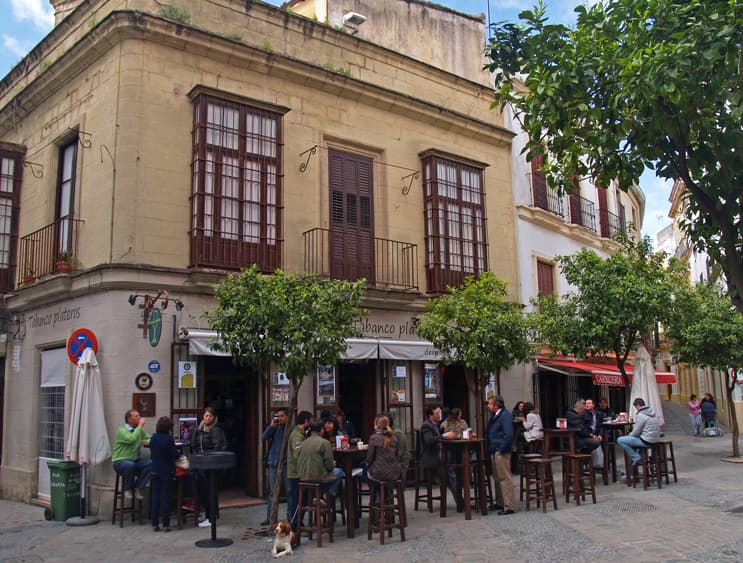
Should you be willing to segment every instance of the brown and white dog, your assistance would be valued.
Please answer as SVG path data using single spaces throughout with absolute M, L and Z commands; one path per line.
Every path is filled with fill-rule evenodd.
M 286 522 L 278 522 L 274 528 L 275 534 L 272 555 L 275 558 L 293 554 L 293 547 L 298 545 L 298 534 L 292 530 L 290 524 Z

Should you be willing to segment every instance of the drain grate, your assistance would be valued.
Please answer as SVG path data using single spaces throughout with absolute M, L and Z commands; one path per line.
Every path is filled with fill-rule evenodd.
M 653 505 L 636 503 L 624 503 L 622 504 L 614 505 L 615 510 L 622 512 L 650 512 L 655 511 L 657 507 Z

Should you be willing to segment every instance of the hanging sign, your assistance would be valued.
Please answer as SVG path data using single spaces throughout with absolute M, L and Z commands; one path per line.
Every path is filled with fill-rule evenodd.
M 86 348 L 92 348 L 94 353 L 97 353 L 98 349 L 97 339 L 92 330 L 86 328 L 82 328 L 74 331 L 68 340 L 67 347 L 68 356 L 71 362 L 77 365 L 80 358 L 83 352 Z
M 149 342 L 152 347 L 156 347 L 160 340 L 162 329 L 162 315 L 159 308 L 155 308 L 151 312 L 148 323 L 148 336 Z

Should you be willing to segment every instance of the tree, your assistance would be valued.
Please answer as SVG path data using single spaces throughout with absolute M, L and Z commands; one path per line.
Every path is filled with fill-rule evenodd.
M 544 171 L 550 185 L 561 192 L 576 177 L 592 177 L 597 185 L 608 187 L 614 181 L 624 191 L 637 181 L 645 168 L 654 169 L 658 177 L 683 181 L 688 199 L 684 223 L 686 234 L 699 251 L 706 251 L 724 270 L 734 306 L 743 314 L 743 150 L 743 112 L 741 47 L 743 43 L 743 4 L 738 0 L 612 0 L 575 8 L 578 18 L 574 29 L 546 23 L 544 4 L 540 1 L 533 10 L 520 13 L 521 24 L 495 23 L 487 50 L 497 92 L 496 106 L 511 105 L 529 138 L 525 148 L 528 160 L 545 155 Z M 522 76 L 525 88 L 513 86 Z
M 621 247 L 611 256 L 604 258 L 585 248 L 572 255 L 556 257 L 562 272 L 574 291 L 562 297 L 559 301 L 554 297 L 539 297 L 535 311 L 529 315 L 529 323 L 538 342 L 558 352 L 579 357 L 613 355 L 626 387 L 630 385 L 625 366 L 630 353 L 644 337 L 652 333 L 657 323 L 667 319 L 681 272 L 675 261 L 673 267 L 665 268 L 665 253 L 652 253 L 648 239 L 635 242 L 625 237 L 618 237 Z
M 250 269 L 229 276 L 215 287 L 217 308 L 207 316 L 211 327 L 218 332 L 221 341 L 214 346 L 231 353 L 234 361 L 260 372 L 273 362 L 284 370 L 290 381 L 290 413 L 286 421 L 277 474 L 281 475 L 293 416 L 296 412 L 298 392 L 305 375 L 314 372 L 318 365 L 335 364 L 346 347 L 345 339 L 358 335 L 356 322 L 363 313 L 359 306 L 366 284 L 364 280 L 353 282 L 322 279 L 313 275 L 303 273 L 288 275 L 277 269 L 272 276 L 263 276 L 254 264 Z M 272 521 L 276 521 L 281 480 L 277 478 L 273 493 Z
M 442 355 L 443 364 L 458 362 L 475 371 L 469 387 L 475 394 L 479 394 L 488 382 L 491 371 L 496 374 L 497 389 L 500 393 L 500 372 L 516 364 L 526 362 L 532 356 L 532 349 L 528 340 L 525 320 L 521 304 L 506 300 L 506 283 L 490 272 L 485 272 L 477 279 L 467 276 L 461 288 L 449 287 L 448 294 L 430 300 L 427 305 L 428 312 L 421 317 L 416 330 L 418 335 L 432 342 L 434 346 Z M 478 415 L 482 421 L 482 402 L 479 401 Z
M 666 328 L 666 334 L 671 342 L 671 351 L 678 362 L 697 366 L 714 368 L 726 373 L 726 394 L 729 407 L 732 411 L 730 416 L 733 438 L 733 457 L 740 457 L 739 440 L 739 428 L 734 408 L 733 392 L 736 384 L 736 369 L 743 367 L 743 317 L 731 306 L 730 302 L 714 284 L 700 284 L 692 287 L 687 284 L 685 290 L 679 293 L 674 301 L 671 318 Z

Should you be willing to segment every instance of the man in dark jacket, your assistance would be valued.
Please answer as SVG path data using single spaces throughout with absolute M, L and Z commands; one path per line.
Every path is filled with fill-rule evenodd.
M 426 416 L 426 421 L 421 426 L 419 431 L 420 447 L 420 459 L 421 467 L 425 470 L 432 471 L 434 475 L 438 475 L 441 459 L 441 446 L 440 442 L 441 436 L 439 429 L 440 409 L 432 407 L 427 407 L 425 412 Z
M 274 488 L 277 476 L 277 469 L 285 428 L 287 417 L 287 409 L 282 408 L 275 412 L 272 418 L 271 423 L 264 431 L 260 439 L 264 442 L 270 440 L 270 444 L 268 447 L 266 459 L 268 471 L 268 478 L 269 486 L 267 510 L 265 520 L 259 525 L 266 526 L 270 524 L 270 517 L 271 513 Z M 287 465 L 285 460 L 282 473 L 284 482 L 286 480 L 286 471 Z
M 593 399 L 588 398 L 585 402 L 585 411 L 584 416 L 586 425 L 595 438 L 599 443 L 603 442 L 604 438 L 603 417 L 603 413 L 597 409 Z M 595 468 L 603 468 L 604 462 L 604 457 L 603 448 L 600 447 L 592 450 L 592 462 Z
M 567 414 L 567 428 L 577 430 L 575 438 L 577 451 L 580 452 L 590 453 L 600 446 L 599 436 L 593 433 L 587 422 L 585 415 L 585 405 L 582 400 L 576 400 L 574 408 L 569 410 Z
M 516 506 L 510 467 L 511 450 L 513 439 L 513 416 L 505 407 L 502 397 L 497 396 L 488 400 L 488 408 L 492 414 L 486 429 L 486 433 L 492 462 L 495 491 L 495 505 L 492 509 L 499 510 L 498 515 L 507 515 L 515 513 Z

